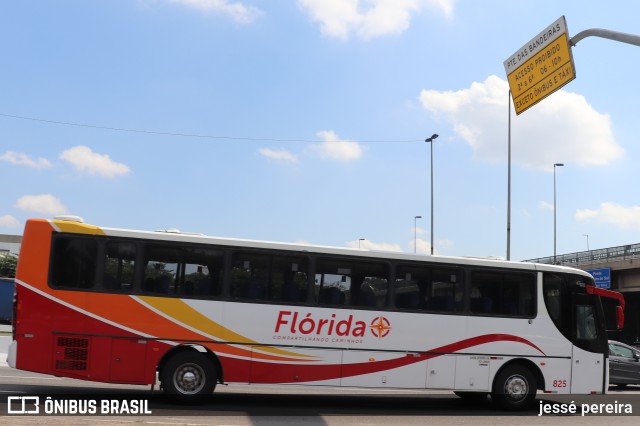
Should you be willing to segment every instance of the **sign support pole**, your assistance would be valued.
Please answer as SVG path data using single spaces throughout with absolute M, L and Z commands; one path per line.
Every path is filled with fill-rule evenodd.
M 506 256 L 506 260 L 509 261 L 510 259 L 510 248 L 511 226 L 511 105 L 509 101 L 511 97 L 511 90 L 509 90 L 508 95 L 507 105 L 508 109 L 508 179 L 507 210 L 507 239 Z
M 640 36 L 626 33 L 619 32 L 603 29 L 589 29 L 580 32 L 570 39 L 570 45 L 574 46 L 580 41 L 585 38 L 590 36 L 594 36 L 609 39 L 616 41 L 633 45 L 640 46 Z

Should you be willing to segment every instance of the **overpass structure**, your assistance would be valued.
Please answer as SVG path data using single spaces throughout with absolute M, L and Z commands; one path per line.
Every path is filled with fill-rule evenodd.
M 623 293 L 626 302 L 625 313 L 625 326 L 622 333 L 610 333 L 610 338 L 631 343 L 640 342 L 640 243 L 559 255 L 555 256 L 526 260 L 528 262 L 563 265 L 591 271 L 596 270 L 603 270 L 609 273 L 610 278 L 608 283 L 610 289 Z
M 10 253 L 14 253 L 18 255 L 22 237 L 19 235 L 14 235 L 0 234 L 0 255 Z

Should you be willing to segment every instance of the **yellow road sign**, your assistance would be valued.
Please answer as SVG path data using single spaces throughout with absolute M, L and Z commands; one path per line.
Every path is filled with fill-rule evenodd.
M 575 78 L 575 69 L 564 17 L 562 17 L 504 62 L 507 74 L 516 113 L 519 114 L 542 100 Z

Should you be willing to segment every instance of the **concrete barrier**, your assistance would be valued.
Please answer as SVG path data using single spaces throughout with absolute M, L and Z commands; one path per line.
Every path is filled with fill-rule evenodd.
M 12 340 L 12 339 L 11 335 L 0 335 L 0 367 L 5 366 L 7 366 L 7 361 L 6 363 L 7 358 L 8 348 Z

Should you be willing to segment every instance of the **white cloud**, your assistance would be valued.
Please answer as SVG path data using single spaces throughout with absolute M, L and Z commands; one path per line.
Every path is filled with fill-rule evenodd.
M 44 158 L 38 157 L 40 158 L 33 159 L 25 153 L 13 151 L 8 151 L 1 155 L 0 156 L 0 161 L 5 161 L 11 163 L 15 165 L 21 165 L 37 169 L 41 169 L 51 167 L 52 165 L 50 161 Z
M 42 214 L 55 215 L 68 213 L 66 208 L 57 198 L 50 194 L 43 194 L 41 195 L 26 195 L 20 198 L 16 202 L 15 207 L 27 212 L 42 213 Z
M 412 253 L 423 254 L 431 254 L 431 245 L 430 241 L 424 239 L 418 238 L 410 241 L 408 245 L 410 248 Z M 434 255 L 437 255 L 441 253 L 440 249 L 445 251 L 451 249 L 455 245 L 453 241 L 445 239 L 436 241 L 434 248 Z
M 549 203 L 544 201 L 540 201 L 539 203 L 539 207 L 543 209 L 547 209 L 553 211 L 554 209 L 554 205 L 551 203 Z
M 441 239 L 443 240 L 438 240 L 435 245 L 434 250 L 434 252 L 436 248 L 447 249 L 451 249 L 456 244 L 452 241 L 447 239 Z
M 640 230 L 640 206 L 625 207 L 614 203 L 606 202 L 601 204 L 599 208 L 595 210 L 589 209 L 578 209 L 575 214 L 576 220 L 595 220 L 600 223 L 611 224 L 621 229 L 628 230 Z
M 398 244 L 384 243 L 376 243 L 365 239 L 360 241 L 356 240 L 352 241 L 348 241 L 346 244 L 347 247 L 355 248 L 359 248 L 371 250 L 381 251 L 402 252 L 401 248 Z
M 313 20 L 319 22 L 321 26 L 321 32 L 327 36 L 348 39 L 352 32 L 362 39 L 369 39 L 385 35 L 402 33 L 409 27 L 412 15 L 421 12 L 424 7 L 441 10 L 448 17 L 452 15 L 454 0 L 298 0 L 298 4 L 310 14 Z
M 267 158 L 278 161 L 285 162 L 290 162 L 294 163 L 298 161 L 297 157 L 293 154 L 288 151 L 284 150 L 276 150 L 268 148 L 263 148 L 259 150 L 260 154 Z
M 623 149 L 615 142 L 609 116 L 595 110 L 582 95 L 560 90 L 519 116 L 512 113 L 512 160 L 530 169 L 551 171 L 555 162 L 570 160 L 578 165 L 589 166 L 609 164 L 623 155 Z M 437 116 L 442 116 L 451 123 L 456 134 L 471 145 L 476 157 L 491 161 L 505 161 L 507 156 L 507 102 L 511 105 L 508 95 L 508 83 L 497 76 L 490 76 L 482 83 L 473 82 L 469 88 L 456 91 L 423 90 L 420 94 L 420 100 L 425 109 Z
M 112 177 L 129 173 L 130 171 L 129 167 L 124 164 L 115 162 L 110 159 L 109 155 L 95 153 L 88 147 L 80 145 L 66 150 L 60 155 L 60 159 L 66 161 L 74 167 L 78 171 L 101 175 L 107 177 Z
M 429 241 L 419 238 L 410 241 L 409 246 L 411 249 L 412 253 L 423 254 L 430 254 L 431 249 L 431 245 Z M 435 246 L 434 251 L 435 253 Z
M 324 142 L 311 145 L 311 149 L 317 152 L 322 157 L 346 162 L 359 159 L 363 153 L 363 148 L 356 142 L 340 139 L 336 133 L 332 131 L 321 131 L 316 134 L 325 140 Z
M 20 226 L 20 222 L 14 217 L 10 215 L 2 215 L 4 216 L 0 216 L 0 227 L 5 228 L 19 228 Z
M 259 9 L 252 6 L 247 6 L 241 2 L 234 2 L 226 0 L 170 0 L 174 3 L 177 3 L 200 10 L 204 12 L 216 12 L 226 14 L 235 20 L 235 21 L 243 24 L 252 22 L 262 13 Z

